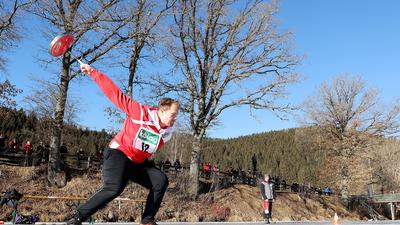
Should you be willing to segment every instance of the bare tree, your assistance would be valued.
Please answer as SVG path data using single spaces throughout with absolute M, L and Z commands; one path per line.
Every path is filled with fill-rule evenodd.
M 174 4 L 176 0 L 150 1 L 152 0 L 138 0 L 134 8 L 131 9 L 131 14 L 134 15 L 130 23 L 130 28 L 127 36 L 129 41 L 127 43 L 130 47 L 131 54 L 129 60 L 129 73 L 127 93 L 133 98 L 133 81 L 134 81 L 140 60 L 147 58 L 156 58 L 145 54 L 150 51 L 154 51 L 155 45 L 160 39 L 160 31 L 157 26 L 162 18 L 166 16 L 168 11 Z
M 31 3 L 31 1 L 14 0 L 15 1 L 1 1 L 0 4 L 0 70 L 5 70 L 7 59 L 8 58 L 2 55 L 14 47 L 21 37 L 19 33 L 20 32 L 20 28 L 17 23 L 20 16 L 23 8 L 29 6 Z M 5 107 L 12 108 L 16 106 L 16 102 L 12 98 L 23 91 L 15 87 L 17 86 L 11 84 L 9 80 L 6 80 L 2 83 L 0 83 L 0 107 Z
M 399 153 L 400 144 L 399 140 L 392 138 L 394 139 L 389 139 L 384 141 L 383 145 L 378 148 L 374 153 L 373 161 L 372 162 L 377 168 L 375 172 L 377 178 L 376 181 L 385 186 L 391 191 L 400 190 L 400 151 Z
M 1 1 L 0 4 L 0 70 L 5 70 L 5 65 L 7 61 L 7 57 L 3 56 L 3 53 L 10 50 L 11 48 L 15 46 L 17 41 L 19 41 L 21 37 L 20 32 L 20 28 L 18 24 L 19 20 L 21 17 L 22 9 L 30 5 L 32 1 L 24 0 L 15 0 L 11 1 Z
M 397 133 L 399 130 L 398 118 L 400 110 L 398 103 L 391 107 L 383 107 L 379 103 L 378 92 L 371 88 L 367 89 L 364 81 L 360 77 L 340 76 L 333 79 L 331 84 L 323 83 L 315 97 L 307 100 L 303 107 L 307 117 L 306 118 L 307 125 L 316 126 L 319 128 L 320 139 L 324 149 L 328 150 L 326 167 L 327 166 L 336 173 L 337 181 L 343 200 L 348 201 L 350 183 L 360 179 L 366 180 L 367 182 L 371 180 L 371 171 L 368 171 L 366 164 L 371 156 L 371 152 L 381 139 L 383 137 Z
M 27 104 L 31 111 L 35 112 L 38 117 L 42 118 L 46 118 L 54 120 L 54 114 L 56 107 L 59 91 L 57 84 L 49 81 L 38 79 L 33 79 L 35 82 L 35 88 L 32 88 L 32 92 L 27 96 L 26 96 L 24 100 Z M 69 95 L 67 98 L 64 115 L 64 122 L 70 124 L 76 124 L 78 116 L 78 112 L 81 111 L 80 105 L 78 99 Z
M 23 91 L 19 89 L 8 80 L 6 80 L 2 83 L 0 83 L 0 107 L 14 108 L 16 105 L 16 103 L 14 99 L 12 98 Z
M 20 89 L 19 89 L 8 80 L 6 80 L 2 83 L 0 83 L 0 118 L 4 118 L 5 116 L 6 111 L 3 110 L 6 108 L 14 108 L 16 107 L 16 103 L 14 99 L 13 98 L 23 91 Z
M 11 1 L 1 1 L 0 4 L 0 70 L 4 71 L 6 66 L 7 58 L 4 54 L 8 51 L 14 47 L 21 37 L 19 33 L 20 31 L 18 20 L 21 16 L 22 9 L 30 5 L 32 1 L 16 0 Z M 8 80 L 3 81 L 5 82 L 0 83 L 0 107 L 14 108 L 16 106 L 16 102 L 12 98 L 23 91 L 19 89 Z
M 48 180 L 51 185 L 61 186 L 65 185 L 65 179 L 60 169 L 60 144 L 62 133 L 65 108 L 69 84 L 79 74 L 79 70 L 74 69 L 71 65 L 76 62 L 76 58 L 71 58 L 71 53 L 77 57 L 83 59 L 90 64 L 96 61 L 103 59 L 106 54 L 110 52 L 125 39 L 118 37 L 118 33 L 126 24 L 126 19 L 127 15 L 120 13 L 119 4 L 120 0 L 93 0 L 89 1 L 77 0 L 70 1 L 64 0 L 37 0 L 33 6 L 31 12 L 39 17 L 49 25 L 44 29 L 44 34 L 49 34 L 49 42 L 56 33 L 70 33 L 74 35 L 75 41 L 73 45 L 61 58 L 61 70 L 59 74 L 58 94 L 54 118 L 55 118 L 51 140 L 51 149 L 48 170 Z M 49 59 L 48 63 L 59 60 L 60 59 Z
M 143 60 L 152 61 L 157 61 L 158 57 L 156 47 L 163 35 L 159 27 L 161 19 L 166 17 L 171 7 L 175 4 L 176 0 L 164 0 L 160 1 L 146 0 L 136 0 L 133 5 L 130 1 L 125 8 L 128 14 L 132 15 L 128 24 L 125 30 L 126 34 L 120 34 L 127 40 L 121 48 L 123 51 L 122 55 L 129 55 L 128 61 L 124 58 L 122 65 L 123 67 L 128 68 L 128 73 L 126 85 L 126 94 L 132 98 L 134 94 L 133 84 L 139 85 L 146 82 L 142 81 L 143 77 L 139 77 L 139 65 Z M 121 124 L 123 123 L 124 119 L 118 109 L 113 106 L 105 108 L 105 112 L 109 115 L 109 119 L 117 122 Z
M 174 69 L 171 76 L 157 78 L 156 93 L 161 96 L 169 93 L 178 95 L 182 103 L 183 111 L 188 114 L 191 130 L 193 137 L 190 170 L 191 182 L 190 195 L 195 198 L 198 194 L 199 159 L 202 149 L 202 141 L 207 129 L 215 123 L 222 112 L 233 107 L 248 106 L 252 109 L 267 109 L 277 113 L 287 112 L 293 109 L 288 105 L 279 104 L 278 99 L 285 95 L 286 86 L 298 81 L 298 76 L 292 72 L 293 67 L 298 64 L 299 59 L 290 53 L 289 43 L 290 33 L 279 33 L 273 16 L 277 9 L 275 2 L 267 3 L 261 0 L 247 1 L 240 1 L 222 0 L 214 1 L 192 0 L 181 0 L 176 5 L 173 12 L 174 20 L 170 30 L 173 37 L 166 46 L 174 64 Z

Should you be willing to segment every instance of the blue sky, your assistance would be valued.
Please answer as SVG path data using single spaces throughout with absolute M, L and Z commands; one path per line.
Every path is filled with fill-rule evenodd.
M 337 75 L 349 74 L 361 76 L 366 82 L 368 86 L 377 88 L 380 92 L 383 102 L 388 103 L 400 96 L 398 90 L 400 79 L 400 1 L 393 0 L 281 0 L 277 18 L 281 24 L 281 30 L 291 30 L 294 34 L 294 52 L 305 57 L 301 65 L 297 66 L 297 72 L 305 78 L 302 82 L 289 87 L 290 96 L 286 101 L 296 104 L 315 93 L 319 84 L 324 81 L 328 81 Z M 24 107 L 23 97 L 30 93 L 34 83 L 30 80 L 32 76 L 40 76 L 46 79 L 50 79 L 54 76 L 39 66 L 35 57 L 41 54 L 48 54 L 39 47 L 46 46 L 49 41 L 42 38 L 40 32 L 30 28 L 26 33 L 26 38 L 9 54 L 9 60 L 6 77 L 25 92 L 17 97 L 18 107 Z M 226 138 L 273 130 L 277 130 L 299 126 L 291 116 L 288 121 L 282 121 L 267 111 L 255 111 L 251 117 L 248 108 L 236 108 L 223 113 L 220 119 L 222 125 L 209 131 L 208 135 L 212 137 Z M 90 79 L 83 79 L 72 84 L 71 94 L 79 98 L 84 111 L 79 116 L 79 124 L 94 129 L 109 128 L 112 124 L 108 121 L 102 109 L 110 104 Z

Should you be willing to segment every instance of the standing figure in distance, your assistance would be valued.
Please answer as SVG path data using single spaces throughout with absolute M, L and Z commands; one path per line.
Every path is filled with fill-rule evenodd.
M 25 166 L 30 166 L 31 162 L 32 150 L 33 152 L 33 147 L 30 141 L 28 140 L 24 146 L 22 147 L 24 147 L 25 155 Z
M 260 183 L 260 190 L 262 197 L 262 204 L 264 212 L 264 221 L 268 224 L 269 224 L 271 219 L 272 219 L 272 204 L 274 200 L 275 195 L 274 190 L 274 185 L 270 180 L 270 179 L 269 175 L 265 174 L 264 176 L 264 180 Z
M 140 224 L 147 225 L 156 225 L 155 216 L 158 211 L 168 184 L 168 180 L 166 175 L 147 160 L 154 153 L 162 148 L 166 141 L 170 140 L 171 134 L 171 128 L 176 121 L 180 105 L 176 100 L 169 98 L 164 98 L 160 100 L 157 108 L 150 107 L 142 104 L 126 96 L 107 76 L 86 64 L 81 64 L 81 71 L 89 76 L 95 81 L 106 96 L 120 109 L 127 114 L 122 129 L 111 141 L 108 147 L 103 154 L 103 186 L 81 206 L 77 210 L 73 218 L 68 221 L 66 225 L 79 225 L 104 206 L 122 193 L 129 181 L 137 183 L 149 190 L 145 208 L 142 217 Z

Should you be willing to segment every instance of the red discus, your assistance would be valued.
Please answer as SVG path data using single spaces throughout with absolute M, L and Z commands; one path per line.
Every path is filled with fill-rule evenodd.
M 74 39 L 73 35 L 68 33 L 66 33 L 64 34 L 58 35 L 58 36 L 54 38 L 49 47 L 49 51 L 51 55 L 57 57 L 62 55 L 72 46 Z
M 64 33 L 59 35 L 53 39 L 49 46 L 49 52 L 52 56 L 57 57 L 58 57 L 64 54 L 72 45 L 74 41 L 74 38 L 72 34 L 68 33 Z M 83 64 L 80 59 L 75 59 L 80 63 L 78 64 Z

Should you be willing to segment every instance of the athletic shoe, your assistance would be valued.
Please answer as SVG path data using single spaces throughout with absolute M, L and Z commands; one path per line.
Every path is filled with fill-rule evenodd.
M 79 218 L 74 217 L 72 218 L 65 224 L 70 225 L 82 225 L 82 221 L 79 220 Z

